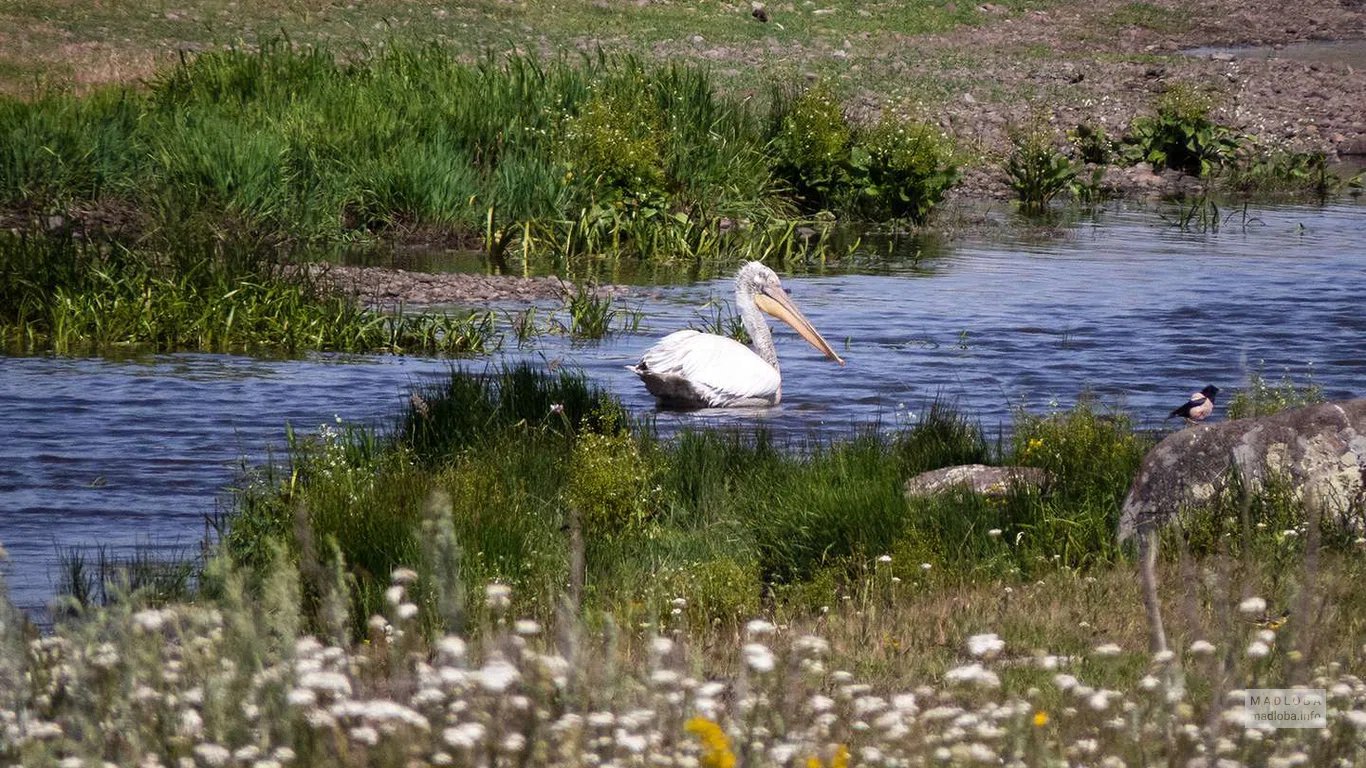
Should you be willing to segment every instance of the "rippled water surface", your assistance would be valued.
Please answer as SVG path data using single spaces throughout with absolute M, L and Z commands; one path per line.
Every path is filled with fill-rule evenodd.
M 1016 405 L 1046 410 L 1052 401 L 1067 405 L 1086 389 L 1154 424 L 1190 392 L 1210 382 L 1231 390 L 1241 383 L 1246 365 L 1262 361 L 1269 376 L 1309 374 L 1334 399 L 1366 392 L 1366 206 L 1255 210 L 1247 227 L 1241 215 L 1214 234 L 1181 233 L 1153 211 L 1111 211 L 1056 238 L 960 242 L 930 261 L 892 257 L 864 273 L 788 278 L 793 299 L 849 362 L 843 369 L 822 358 L 784 326 L 776 332 L 786 395 L 782 407 L 757 413 L 658 414 L 661 430 L 706 419 L 766 422 L 777 429 L 834 431 L 879 417 L 888 423 L 916 412 L 936 396 L 952 398 L 990 430 L 1005 423 Z M 283 443 L 286 423 L 304 432 L 335 419 L 383 425 L 390 423 L 413 384 L 446 374 L 448 361 L 416 358 L 324 357 L 284 361 L 192 354 L 133 359 L 0 358 L 0 540 L 9 551 L 11 593 L 26 608 L 41 605 L 53 592 L 59 548 L 100 544 L 115 550 L 141 544 L 195 546 L 244 457 L 257 462 Z M 730 296 L 729 280 L 637 291 L 630 300 L 644 314 L 643 330 L 586 346 L 547 336 L 534 348 L 505 350 L 504 357 L 555 360 L 580 367 L 640 413 L 654 405 L 626 366 L 659 335 L 694 323 L 707 300 Z

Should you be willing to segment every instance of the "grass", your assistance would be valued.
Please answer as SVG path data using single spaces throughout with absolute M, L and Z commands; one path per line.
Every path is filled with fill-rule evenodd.
M 869 561 L 888 553 L 897 559 L 896 573 L 910 582 L 925 562 L 937 573 L 971 573 L 985 579 L 1056 569 L 1108 566 L 1123 560 L 1112 541 L 1120 501 L 1149 441 L 1135 435 L 1126 420 L 1087 407 L 1048 417 L 1022 417 L 1012 444 L 992 446 L 979 429 L 943 404 L 935 404 L 913 425 L 892 432 L 868 428 L 834 441 L 779 439 L 762 431 L 697 431 L 662 440 L 645 424 L 631 425 L 620 405 L 573 374 L 548 375 L 522 367 L 479 374 L 457 370 L 443 390 L 416 394 L 403 421 L 388 437 L 367 431 L 341 431 L 293 441 L 288 464 L 246 484 L 226 536 L 230 551 L 246 562 L 260 562 L 273 538 L 299 543 L 297 529 L 307 520 L 309 542 L 336 541 L 360 583 L 357 623 L 379 608 L 385 573 L 416 560 L 426 508 L 436 504 L 453 522 L 464 591 L 474 593 L 491 580 L 511 585 L 519 596 L 518 610 L 548 622 L 554 617 L 564 575 L 581 556 L 584 604 L 636 621 L 659 622 L 680 595 L 694 605 L 697 622 L 737 621 L 775 597 L 808 607 L 830 599 L 822 591 L 851 581 Z M 1049 494 L 1020 493 L 992 502 L 974 497 L 903 499 L 902 482 L 911 474 L 952 464 L 1013 462 L 1042 467 L 1059 477 Z M 582 545 L 571 545 L 568 530 L 582 532 Z
M 103 205 L 137 210 L 139 227 L 152 230 L 189 220 L 220 230 L 257 232 L 294 241 L 325 242 L 431 229 L 483 240 L 489 262 L 500 267 L 516 254 L 632 254 L 652 258 L 758 257 L 792 249 L 796 201 L 776 172 L 769 140 L 777 122 L 747 100 L 721 95 L 707 71 L 682 65 L 648 66 L 636 58 L 600 55 L 542 60 L 528 56 L 486 57 L 472 64 L 440 45 L 388 45 L 343 62 L 327 47 L 296 50 L 284 42 L 204 53 L 163 72 L 144 90 L 113 86 L 81 97 L 57 93 L 28 101 L 0 100 L 0 134 L 10 137 L 0 158 L 0 205 L 37 212 Z M 915 193 L 921 160 L 890 140 L 860 166 L 878 183 L 853 204 L 830 202 L 836 212 L 862 215 L 880 200 L 913 199 L 919 221 L 944 192 Z M 894 138 L 898 129 L 928 131 L 899 120 L 885 124 L 883 131 Z M 721 233 L 720 220 L 743 223 Z
M 47 351 L 63 354 L 122 350 L 239 352 L 289 354 L 315 350 L 325 351 L 466 354 L 488 351 L 496 342 L 489 314 L 387 313 L 364 310 L 354 301 L 316 283 L 302 271 L 273 263 L 261 249 L 228 243 L 183 242 L 178 248 L 147 250 L 114 243 L 86 242 L 67 236 L 0 234 L 0 341 L 8 350 L 29 353 Z
M 13 22 L 12 45 L 1 60 L 15 71 L 3 84 L 13 91 L 31 87 L 34 76 L 61 87 L 85 87 L 114 78 L 130 79 L 145 76 L 147 61 L 179 48 L 199 49 L 241 40 L 250 45 L 280 33 L 301 44 L 338 43 L 348 47 L 375 43 L 379 36 L 403 42 L 441 40 L 466 55 L 477 55 L 489 49 L 567 50 L 592 41 L 619 50 L 647 53 L 662 44 L 677 47 L 700 32 L 709 46 L 742 46 L 752 49 L 771 36 L 785 43 L 821 38 L 933 34 L 986 20 L 973 6 L 949 6 L 928 0 L 899 3 L 857 3 L 835 0 L 823 6 L 837 11 L 823 16 L 804 6 L 787 13 L 770 6 L 777 24 L 760 24 L 749 17 L 749 8 L 711 3 L 602 8 L 588 0 L 571 0 L 557 5 L 554 14 L 541 12 L 533 5 L 471 1 L 454 7 L 431 2 L 406 3 L 394 2 L 348 5 L 273 0 L 234 5 L 227 0 L 193 0 L 172 8 L 142 0 L 112 6 L 75 2 L 53 4 L 26 0 L 8 4 L 6 14 Z M 1007 0 L 999 4 L 1014 11 L 1039 5 Z M 107 63 L 92 67 L 102 52 Z
M 213 592 L 192 603 L 147 606 L 137 596 L 61 622 L 47 637 L 33 637 L 0 591 L 0 718 L 8 724 L 0 756 L 22 765 L 58 765 L 63 758 L 131 766 L 184 760 L 213 765 L 262 760 L 305 766 L 476 764 L 483 753 L 530 766 L 661 758 L 702 765 L 827 766 L 897 760 L 909 762 L 1180 765 L 1210 749 L 1239 764 L 1326 764 L 1363 759 L 1366 698 L 1360 690 L 1363 560 L 1352 552 L 1296 552 L 1264 536 L 1256 543 L 1283 551 L 1275 560 L 1216 553 L 1164 566 L 1165 598 L 1176 606 L 1175 653 L 1147 654 L 1136 581 L 1130 568 L 1079 569 L 1045 564 L 1026 576 L 982 578 L 880 557 L 862 565 L 815 610 L 787 601 L 745 607 L 742 622 L 695 622 L 696 598 L 674 597 L 669 614 L 644 624 L 562 612 L 550 625 L 517 611 L 525 596 L 498 583 L 460 599 L 465 631 L 433 635 L 428 627 L 442 625 L 415 569 L 383 574 L 384 595 L 360 640 L 308 631 L 307 582 L 278 549 L 250 572 L 213 559 L 204 574 Z M 1295 685 L 1327 690 L 1327 729 L 1256 729 L 1245 720 L 1243 689 Z M 345 600 L 349 581 L 333 572 L 318 577 Z M 1261 627 L 1293 603 L 1298 609 L 1273 630 Z

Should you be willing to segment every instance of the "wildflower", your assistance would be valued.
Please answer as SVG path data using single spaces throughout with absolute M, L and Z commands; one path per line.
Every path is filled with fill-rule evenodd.
M 437 644 L 439 654 L 443 661 L 447 663 L 452 663 L 464 657 L 466 652 L 466 644 L 459 636 L 449 635 L 440 640 Z
M 180 718 L 180 729 L 181 733 L 191 738 L 197 738 L 203 731 L 204 724 L 202 718 L 198 712 L 192 709 L 183 711 Z
M 1260 616 L 1265 613 L 1267 604 L 1263 598 L 1257 597 L 1250 597 L 1239 603 L 1239 611 L 1245 615 Z
M 980 658 L 984 657 L 989 658 L 996 656 L 1004 647 L 1004 643 L 994 632 L 970 636 L 967 640 L 967 646 L 969 654 L 974 657 Z
M 648 747 L 648 739 L 642 735 L 629 733 L 622 729 L 618 729 L 614 736 L 616 743 L 631 753 L 638 754 L 644 753 Z
M 950 682 L 956 682 L 971 683 L 982 687 L 995 688 L 1000 686 L 999 677 L 993 672 L 984 668 L 979 662 L 967 665 L 949 670 L 944 677 Z
M 351 683 L 342 673 L 317 671 L 308 673 L 302 676 L 299 681 L 300 687 L 310 689 L 316 693 L 323 693 L 338 697 L 350 696 L 351 690 Z
M 799 654 L 805 656 L 820 656 L 829 652 L 830 647 L 828 641 L 821 637 L 813 635 L 806 635 L 798 638 L 793 643 L 793 649 Z
M 487 662 L 477 673 L 477 680 L 480 685 L 487 690 L 494 693 L 500 693 L 504 691 L 513 683 L 520 678 L 520 673 L 517 668 L 505 660 L 496 658 Z
M 144 632 L 153 633 L 161 630 L 164 624 L 164 616 L 161 610 L 143 610 L 134 614 L 132 618 L 136 629 Z
M 656 637 L 651 640 L 651 651 L 658 656 L 663 656 L 669 654 L 672 650 L 674 646 L 674 642 L 668 638 L 660 637 Z
M 1189 649 L 1190 653 L 1197 655 L 1206 655 L 1211 654 L 1215 651 L 1215 646 L 1207 641 L 1203 640 L 1196 640 L 1191 645 Z
M 1257 640 L 1248 645 L 1246 652 L 1250 658 L 1258 659 L 1266 657 L 1269 653 L 1270 649 L 1268 645 L 1260 640 Z
M 1047 725 L 1049 721 L 1049 716 L 1047 712 L 1040 710 L 1034 714 L 1032 722 L 1035 727 L 1042 727 Z
M 385 599 L 389 604 L 397 606 L 403 601 L 405 590 L 403 586 L 397 584 L 387 588 L 384 593 Z
M 654 686 L 662 688 L 673 688 L 679 683 L 680 677 L 679 673 L 674 670 L 663 669 L 654 671 L 651 675 L 651 682 Z
M 514 630 L 518 635 L 527 636 L 534 636 L 540 633 L 541 627 L 535 620 L 523 619 L 514 622 Z
M 395 584 L 404 585 L 413 583 L 418 579 L 418 574 L 410 568 L 400 567 L 391 572 L 391 582 Z
M 398 618 L 405 621 L 414 618 L 418 613 L 418 608 L 415 604 L 406 602 L 399 605 L 396 610 Z
M 703 753 L 700 761 L 703 768 L 734 768 L 737 761 L 730 747 L 729 739 L 717 723 L 702 717 L 694 717 L 685 723 L 685 730 L 697 736 L 703 748 Z
M 892 558 L 889 554 L 885 554 L 878 557 L 877 561 L 880 563 L 888 563 L 892 562 Z
M 932 565 L 927 562 L 922 562 L 920 566 L 921 570 L 927 572 L 932 569 Z
M 1105 657 L 1113 657 L 1119 655 L 1122 650 L 1119 645 L 1112 643 L 1108 643 L 1097 646 L 1093 649 L 1093 653 L 1098 656 Z
M 746 626 L 747 633 L 753 636 L 763 636 L 771 634 L 775 631 L 776 627 L 770 622 L 760 619 L 756 619 L 749 622 Z
M 192 751 L 197 758 L 205 765 L 214 767 L 226 765 L 232 758 L 231 752 L 226 747 L 211 743 L 203 743 L 195 746 Z
M 1140 687 L 1144 690 L 1152 690 L 1158 687 L 1160 681 L 1155 677 L 1151 675 L 1147 675 L 1140 680 L 1139 683 Z
M 492 609 L 505 609 L 510 605 L 511 597 L 511 588 L 507 585 L 499 583 L 489 583 L 485 589 L 485 595 L 486 605 Z
M 754 643 L 748 643 L 742 649 L 747 665 L 754 671 L 760 673 L 766 673 L 774 670 L 775 660 L 772 651 L 762 644 Z
M 462 749 L 472 749 L 483 740 L 485 733 L 485 728 L 483 724 L 476 722 L 468 722 L 455 727 L 445 729 L 442 733 L 443 740 L 450 746 Z
M 987 533 L 990 538 L 1000 538 L 1003 532 L 1002 529 L 997 528 L 989 529 Z

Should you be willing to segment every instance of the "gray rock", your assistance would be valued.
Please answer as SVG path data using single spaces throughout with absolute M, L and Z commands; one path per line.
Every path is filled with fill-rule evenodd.
M 947 467 L 918 474 L 906 481 L 904 488 L 907 497 L 926 497 L 959 488 L 987 496 L 1004 497 L 1012 488 L 1025 489 L 1037 489 L 1047 486 L 1052 480 L 1051 475 L 1045 470 L 1033 467 L 1011 466 L 990 466 L 978 464 Z
M 1366 398 L 1307 406 L 1272 415 L 1190 427 L 1165 438 L 1147 454 L 1125 500 L 1118 530 L 1121 542 L 1135 534 L 1171 522 L 1180 510 L 1194 508 L 1213 499 L 1234 477 L 1243 477 L 1254 492 L 1269 478 L 1284 478 L 1301 497 L 1307 490 L 1317 502 L 1324 505 L 1324 513 L 1346 521 L 1355 509 L 1360 520 L 1366 484 Z

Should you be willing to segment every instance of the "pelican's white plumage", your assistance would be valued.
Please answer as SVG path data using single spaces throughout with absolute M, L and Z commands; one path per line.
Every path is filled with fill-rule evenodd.
M 646 351 L 637 365 L 630 367 L 664 406 L 686 408 L 715 407 L 748 407 L 777 405 L 781 399 L 781 378 L 771 332 L 761 313 L 766 312 L 788 323 L 812 345 L 842 365 L 841 359 L 790 301 L 774 271 L 757 262 L 749 262 L 736 275 L 736 307 L 756 348 L 751 349 L 727 337 L 687 329 L 670 334 Z

